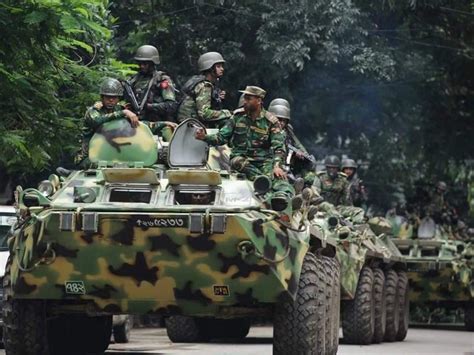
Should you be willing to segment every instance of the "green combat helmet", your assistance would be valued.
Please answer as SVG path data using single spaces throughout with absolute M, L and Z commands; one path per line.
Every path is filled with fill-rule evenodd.
M 156 65 L 160 63 L 159 53 L 156 47 L 149 45 L 143 45 L 138 48 L 135 55 L 134 59 L 137 61 L 150 61 L 154 63 Z
M 278 105 L 283 106 L 289 109 L 290 109 L 290 105 L 288 101 L 286 99 L 280 98 L 276 98 L 271 101 L 269 105 L 269 111 L 271 107 L 274 106 Z
M 356 163 L 353 159 L 349 159 L 347 158 L 342 160 L 341 168 L 343 169 L 346 168 L 350 168 L 357 169 L 357 165 Z
M 339 158 L 338 157 L 334 155 L 327 156 L 324 162 L 324 165 L 327 167 L 335 167 L 339 168 L 341 163 Z
M 213 65 L 220 63 L 224 63 L 226 62 L 220 53 L 216 52 L 208 52 L 201 55 L 198 60 L 198 70 L 201 72 L 209 70 L 213 67 Z
M 116 79 L 112 78 L 106 78 L 102 83 L 100 89 L 100 95 L 109 96 L 116 96 L 120 97 L 123 96 L 123 87 L 121 83 Z
M 290 110 L 288 107 L 281 105 L 273 105 L 268 108 L 268 111 L 274 114 L 278 117 L 276 118 L 281 118 L 285 119 L 290 120 Z

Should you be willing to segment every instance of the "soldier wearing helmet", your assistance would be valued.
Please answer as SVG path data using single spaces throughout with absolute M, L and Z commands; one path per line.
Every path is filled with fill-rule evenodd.
M 447 191 L 447 184 L 442 181 L 438 181 L 430 194 L 426 214 L 430 216 L 434 219 L 436 223 L 441 224 L 449 224 L 448 219 L 450 209 L 445 199 L 445 195 Z
M 221 54 L 217 52 L 207 52 L 200 56 L 198 60 L 198 69 L 200 74 L 192 77 L 186 82 L 182 89 L 185 96 L 178 109 L 178 122 L 190 118 L 198 119 L 210 128 L 220 127 L 224 124 L 225 120 L 231 117 L 231 112 L 226 109 L 222 109 L 222 102 L 225 98 L 225 91 L 219 90 L 218 84 L 224 73 L 224 65 L 225 61 Z
M 311 186 L 315 177 L 314 168 L 314 157 L 308 153 L 306 149 L 297 137 L 291 124 L 290 125 L 291 115 L 290 104 L 286 99 L 278 98 L 273 100 L 272 100 L 268 108 L 268 111 L 274 114 L 280 121 L 280 125 L 285 133 L 285 144 L 287 148 L 287 159 L 286 164 L 289 165 L 292 172 L 295 176 L 303 177 L 306 186 Z
M 149 45 L 143 45 L 138 48 L 134 57 L 139 66 L 139 72 L 129 79 L 129 83 L 132 88 L 134 94 L 137 102 L 143 110 L 140 114 L 140 119 L 151 122 L 171 120 L 175 113 L 177 104 L 175 94 L 175 88 L 172 79 L 162 71 L 156 70 L 156 66 L 160 63 L 159 53 L 156 47 Z M 172 130 L 167 131 L 163 131 L 163 137 L 166 142 L 171 138 Z
M 324 162 L 326 170 L 318 173 L 313 183 L 313 187 L 320 196 L 324 198 L 324 200 L 336 206 L 343 205 L 351 205 L 349 190 L 349 184 L 347 180 L 347 176 L 343 173 L 339 171 L 341 162 L 339 158 L 335 155 L 331 155 L 326 158 Z
M 362 180 L 358 177 L 357 170 L 357 166 L 356 162 L 352 159 L 347 158 L 342 160 L 342 172 L 347 175 L 347 179 L 349 183 L 349 188 L 351 200 L 354 205 L 359 207 L 368 200 L 366 189 L 364 185 L 362 184 Z

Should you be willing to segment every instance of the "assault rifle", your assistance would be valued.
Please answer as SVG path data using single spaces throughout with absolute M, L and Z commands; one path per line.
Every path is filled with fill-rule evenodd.
M 132 106 L 133 111 L 139 116 L 144 107 L 140 107 L 140 106 L 133 91 L 132 87 L 129 81 L 124 80 L 122 83 L 126 93 L 126 97 Z
M 296 153 L 298 152 L 302 154 L 303 158 L 307 160 L 313 164 L 314 165 L 318 164 L 314 156 L 303 151 L 290 144 L 287 144 L 288 150 L 292 151 L 292 152 Z

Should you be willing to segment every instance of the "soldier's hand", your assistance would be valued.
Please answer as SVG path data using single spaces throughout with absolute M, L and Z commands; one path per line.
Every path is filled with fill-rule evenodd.
M 123 112 L 127 118 L 130 122 L 132 127 L 136 128 L 139 124 L 139 119 L 137 115 L 131 111 L 127 109 L 124 109 Z
M 279 166 L 275 166 L 273 170 L 273 173 L 276 178 L 280 179 L 287 180 L 287 175 L 285 171 L 281 168 Z
M 164 122 L 166 125 L 167 126 L 173 129 L 173 130 L 177 127 L 177 123 L 169 121 L 166 121 Z
M 219 97 L 221 100 L 225 100 L 226 95 L 226 91 L 222 90 L 219 92 Z
M 205 129 L 201 128 L 200 128 L 196 129 L 196 130 L 194 135 L 196 139 L 200 140 L 204 140 L 204 139 L 206 135 Z

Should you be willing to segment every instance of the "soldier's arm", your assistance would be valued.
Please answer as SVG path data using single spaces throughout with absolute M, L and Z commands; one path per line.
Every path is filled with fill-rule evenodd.
M 176 109 L 176 104 L 175 87 L 173 82 L 169 76 L 163 76 L 162 81 L 156 84 L 157 87 L 153 89 L 160 92 L 162 101 L 148 104 L 147 109 L 156 112 L 157 114 L 164 115 L 172 114 Z
M 286 157 L 285 134 L 278 123 L 272 123 L 270 127 L 270 139 L 272 151 L 274 152 L 274 160 L 275 166 L 282 166 L 284 162 Z
M 211 108 L 211 104 L 212 88 L 209 83 L 204 82 L 196 85 L 195 92 L 196 94 L 195 99 L 198 116 L 203 122 L 215 121 L 230 118 L 232 114 L 230 111 L 225 109 L 221 110 L 214 110 Z
M 351 196 L 350 187 L 350 186 L 346 179 L 344 177 L 343 192 L 340 204 L 347 206 L 351 206 L 353 205 Z
M 100 103 L 96 103 L 95 105 L 87 110 L 84 119 L 84 126 L 89 129 L 93 131 L 97 129 L 103 124 L 110 121 L 118 119 L 125 119 L 126 116 L 123 110 L 118 110 L 111 113 L 101 113 L 98 107 Z
M 321 180 L 319 176 L 316 176 L 313 182 L 312 189 L 318 193 L 319 196 L 321 194 L 321 190 L 322 186 Z
M 235 126 L 235 121 L 232 117 L 231 119 L 227 120 L 225 124 L 216 134 L 210 135 L 206 135 L 204 139 L 209 145 L 223 145 L 228 143 L 232 137 Z

